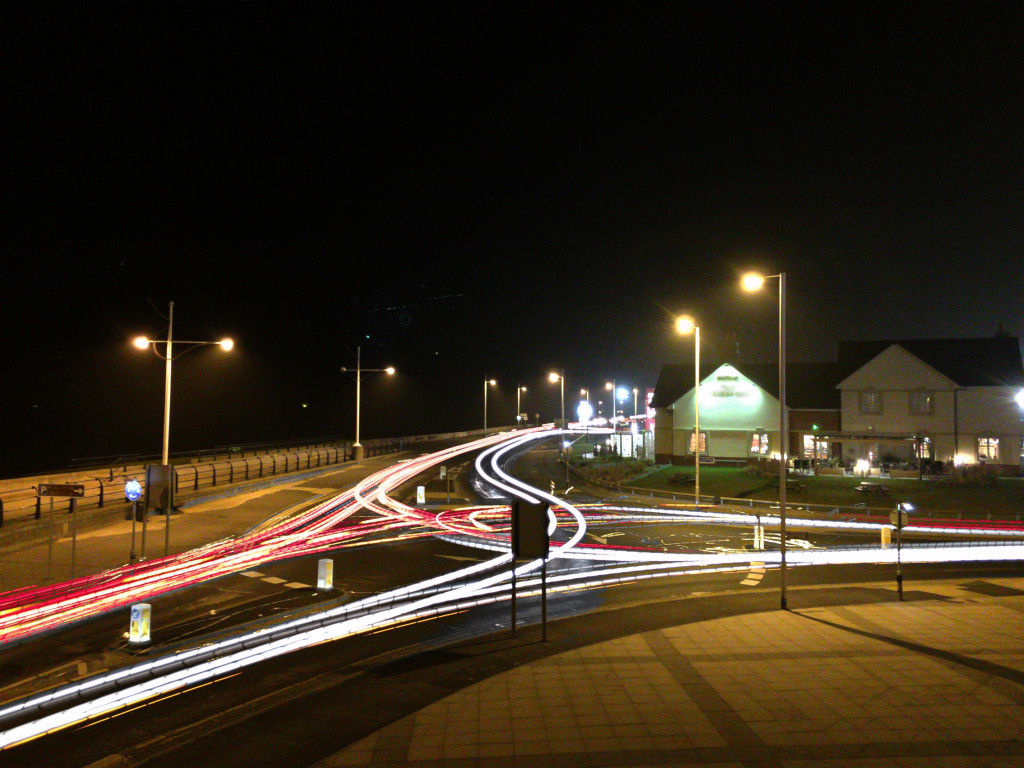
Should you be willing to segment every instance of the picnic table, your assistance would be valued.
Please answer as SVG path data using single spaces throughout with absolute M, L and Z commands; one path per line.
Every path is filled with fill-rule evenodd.
M 859 485 L 855 486 L 854 490 L 864 493 L 884 494 L 887 492 L 884 486 L 878 483 L 862 482 Z

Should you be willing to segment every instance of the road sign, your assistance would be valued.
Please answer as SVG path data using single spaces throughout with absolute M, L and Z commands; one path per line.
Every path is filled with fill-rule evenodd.
M 125 485 L 125 496 L 130 501 L 134 501 L 141 497 L 142 489 L 141 484 L 135 479 L 128 480 Z
M 85 494 L 85 487 L 81 484 L 39 484 L 36 495 L 41 496 L 84 498 Z
M 906 527 L 909 521 L 909 516 L 905 510 L 899 509 L 901 510 L 895 510 L 891 512 L 890 517 L 891 524 L 899 528 Z

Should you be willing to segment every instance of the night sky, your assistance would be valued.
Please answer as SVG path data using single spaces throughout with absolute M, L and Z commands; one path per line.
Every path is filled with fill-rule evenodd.
M 672 334 L 671 316 L 686 309 L 699 317 L 706 355 L 753 361 L 775 360 L 777 294 L 742 295 L 737 277 L 749 268 L 787 272 L 789 341 L 792 360 L 830 360 L 840 339 L 990 337 L 1000 327 L 1024 337 L 1024 5 L 1020 2 L 364 2 L 36 2 L 4 3 L 2 176 L 4 199 L 0 403 L 0 477 L 59 468 L 73 458 L 160 452 L 164 370 L 160 361 L 127 345 L 136 333 L 163 334 L 167 303 L 174 300 L 176 339 L 236 338 L 234 353 L 199 347 L 175 363 L 170 451 L 353 433 L 356 386 L 338 368 L 353 365 L 358 344 L 366 367 L 398 366 L 399 374 L 363 382 L 363 438 L 482 427 L 484 377 L 500 382 L 489 396 L 491 426 L 514 421 L 516 385 L 528 386 L 522 409 L 548 420 L 558 416 L 558 387 L 543 380 L 551 368 L 565 369 L 568 395 L 610 381 L 652 387 L 661 364 L 692 360 L 692 341 Z

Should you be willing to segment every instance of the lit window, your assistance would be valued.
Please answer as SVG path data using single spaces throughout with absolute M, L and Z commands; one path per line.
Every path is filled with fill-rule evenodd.
M 999 438 L 981 437 L 977 439 L 978 450 L 977 448 L 977 455 L 979 460 L 999 461 Z
M 803 457 L 810 459 L 827 459 L 828 455 L 829 445 L 827 441 L 817 440 L 814 435 L 803 435 Z
M 928 391 L 919 391 L 910 392 L 910 412 L 916 414 L 930 414 L 933 410 L 933 393 Z
M 707 454 L 707 432 L 700 432 L 700 454 Z M 695 434 L 691 431 L 689 441 L 689 452 L 691 453 L 695 452 Z
M 880 392 L 873 390 L 861 391 L 861 413 L 880 413 L 882 409 L 882 398 Z
M 920 440 L 919 447 L 918 458 L 927 459 L 932 458 L 932 446 L 930 437 L 925 437 Z
M 767 455 L 769 450 L 768 433 L 753 433 L 750 451 L 751 453 L 761 455 Z

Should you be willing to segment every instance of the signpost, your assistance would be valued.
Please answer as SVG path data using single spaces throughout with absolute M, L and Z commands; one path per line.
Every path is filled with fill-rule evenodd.
M 896 527 L 897 535 L 897 549 L 896 576 L 898 597 L 899 601 L 903 601 L 902 575 L 901 568 L 901 534 L 902 528 L 908 524 L 908 512 L 913 510 L 913 506 L 908 503 L 897 503 L 896 510 L 893 511 L 890 516 L 891 523 Z
M 511 585 L 512 593 L 511 612 L 513 637 L 516 630 L 516 581 L 515 564 L 518 557 L 542 559 L 542 587 L 541 598 L 542 620 L 542 640 L 546 642 L 546 620 L 547 616 L 546 593 L 546 565 L 549 548 L 548 523 L 548 505 L 540 502 L 534 503 L 515 499 L 512 503 L 512 551 L 513 555 Z
M 52 579 L 52 560 L 54 536 L 54 522 L 53 499 L 57 497 L 69 498 L 69 512 L 72 516 L 72 527 L 71 578 L 74 578 L 76 552 L 77 534 L 75 507 L 75 499 L 85 497 L 85 488 L 83 484 L 62 484 L 42 483 L 37 486 L 37 497 L 49 497 L 49 525 L 48 548 L 47 581 Z
M 142 493 L 142 489 L 141 484 L 134 478 L 132 478 L 125 483 L 125 494 L 126 498 L 131 504 L 131 513 L 132 524 L 131 541 L 129 563 L 134 563 L 136 559 L 135 546 L 135 537 L 137 513 L 137 502 Z

